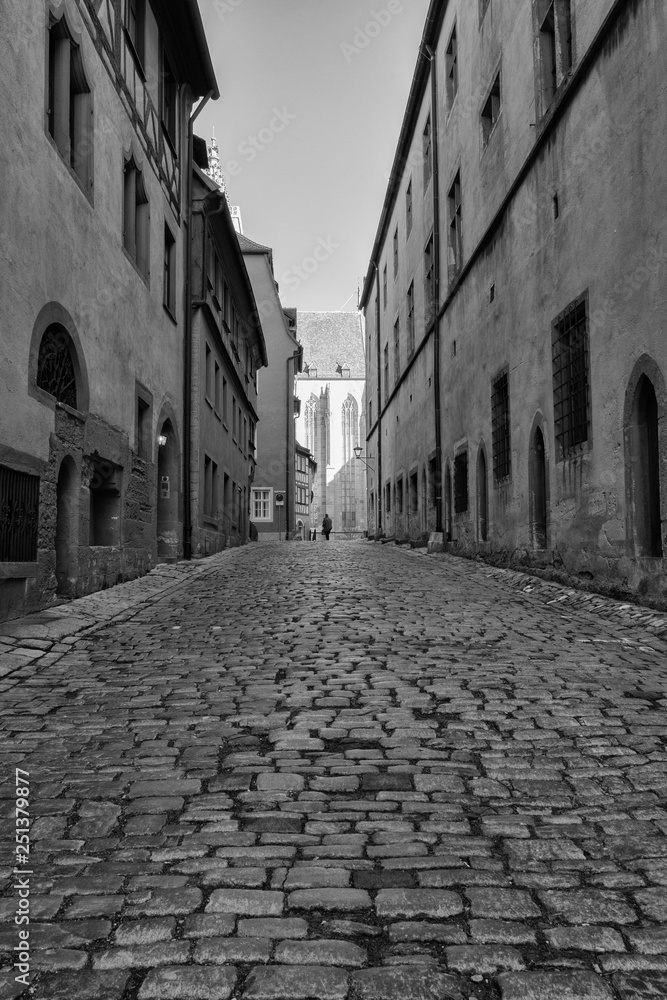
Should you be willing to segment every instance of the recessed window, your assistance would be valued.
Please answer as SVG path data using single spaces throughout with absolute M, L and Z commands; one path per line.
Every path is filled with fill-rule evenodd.
M 408 359 L 414 353 L 415 345 L 414 305 L 414 282 L 411 282 L 407 294 L 407 343 Z
M 210 346 L 206 343 L 205 348 L 205 366 L 204 370 L 205 380 L 204 386 L 205 390 L 205 397 L 208 402 L 211 403 L 213 398 L 213 358 Z
M 458 171 L 449 192 L 448 199 L 449 225 L 448 258 L 448 266 L 450 277 L 455 276 L 460 269 L 462 262 L 462 216 L 461 183 L 460 171 Z
M 213 376 L 214 405 L 216 413 L 220 414 L 221 410 L 221 372 L 217 361 L 214 361 L 214 378 Z
M 410 234 L 412 227 L 412 211 L 413 207 L 412 188 L 412 181 L 411 179 L 406 190 L 406 238 Z
M 467 511 L 469 506 L 468 483 L 468 452 L 466 450 L 456 454 L 454 462 L 454 509 L 457 514 L 463 513 Z
M 162 103 L 162 124 L 171 142 L 175 147 L 177 139 L 177 86 L 176 79 L 169 61 L 163 52 L 162 85 L 161 99 Z
M 400 371 L 400 321 L 397 317 L 394 326 L 394 384 L 398 382 Z
M 480 23 L 484 18 L 486 14 L 488 8 L 490 4 L 490 0 L 480 0 Z
M 425 325 L 428 325 L 432 320 L 434 316 L 435 300 L 435 277 L 434 254 L 434 245 L 433 234 L 428 239 L 424 252 L 424 285 L 425 307 Z
M 218 497 L 218 466 L 208 455 L 204 455 L 204 515 L 211 518 L 217 517 Z
M 495 482 L 499 483 L 509 478 L 511 470 L 509 393 L 508 371 L 505 371 L 492 381 L 492 395 L 491 399 L 492 423 L 493 474 Z
M 148 276 L 149 268 L 149 204 L 142 171 L 138 167 L 132 156 L 124 165 L 124 204 L 123 239 L 125 250 L 144 276 Z
M 133 50 L 141 65 L 144 63 L 145 47 L 145 35 L 146 5 L 145 0 L 124 0 L 124 25 L 126 33 L 132 45 Z
M 386 308 L 388 295 L 387 286 L 387 267 L 385 264 L 383 271 L 383 308 Z
M 137 423 L 136 428 L 136 450 L 138 456 L 146 461 L 150 459 L 150 454 L 152 434 L 152 410 L 150 401 L 141 395 L 137 395 L 136 406 Z
M 578 447 L 589 440 L 589 339 L 586 296 L 569 305 L 552 326 L 552 352 L 555 436 L 560 458 L 564 458 L 576 453 Z
M 501 104 L 501 88 L 500 73 L 498 73 L 495 79 L 490 92 L 482 110 L 481 115 L 482 144 L 485 149 L 498 120 Z
M 403 514 L 403 481 L 401 477 L 396 481 L 395 494 L 395 509 L 397 514 Z
M 537 7 L 538 61 L 539 59 L 538 73 L 540 86 L 541 114 L 545 113 L 553 101 L 557 90 L 573 66 L 573 46 L 571 0 L 539 0 Z
M 397 227 L 394 234 L 393 241 L 393 270 L 394 278 L 396 278 L 398 274 L 399 254 L 398 231 L 398 227 Z
M 223 375 L 222 380 L 222 416 L 223 422 L 226 426 L 228 423 L 228 384 L 226 379 Z
M 49 30 L 49 47 L 47 128 L 60 153 L 79 179 L 87 193 L 92 185 L 91 161 L 93 133 L 91 118 L 91 92 L 85 74 L 80 46 L 75 43 L 69 31 L 64 17 L 57 21 L 52 21 Z
M 390 515 L 391 512 L 391 486 L 388 482 L 385 487 L 385 512 Z
M 93 463 L 93 473 L 90 485 L 90 546 L 118 546 L 120 541 L 121 498 L 120 483 L 122 470 L 113 463 L 102 458 L 94 458 Z
M 384 359 L 384 388 L 385 402 L 388 398 L 389 394 L 389 346 L 387 343 L 384 347 L 383 357 Z
M 431 118 L 429 114 L 422 136 L 423 158 L 423 178 L 424 190 L 426 190 L 430 180 L 432 172 L 432 137 Z
M 164 241 L 163 276 L 163 303 L 173 316 L 175 312 L 175 266 L 176 246 L 175 239 L 168 226 L 165 222 Z
M 458 58 L 457 35 L 456 27 L 454 25 L 446 51 L 446 84 L 448 107 L 451 109 L 458 90 Z

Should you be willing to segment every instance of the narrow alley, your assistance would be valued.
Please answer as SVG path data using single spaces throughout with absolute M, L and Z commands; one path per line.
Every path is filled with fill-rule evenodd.
M 632 1000 L 667 996 L 667 622 L 663 616 L 461 559 L 366 543 L 264 544 L 226 551 L 203 564 L 180 565 L 0 628 L 3 762 L 0 997 L 45 1000 L 497 1000 Z M 29 883 L 29 989 L 11 964 L 21 946 L 18 885 Z M 29 866 L 15 863 L 14 817 L 19 793 L 31 820 Z

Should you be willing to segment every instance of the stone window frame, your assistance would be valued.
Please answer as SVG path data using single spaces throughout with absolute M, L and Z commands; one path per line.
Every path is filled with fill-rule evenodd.
M 252 487 L 252 515 L 251 520 L 254 522 L 272 523 L 274 519 L 273 494 L 274 492 L 273 487 Z M 256 512 L 256 503 L 260 503 L 265 506 L 266 513 L 258 516 Z M 258 499 L 257 494 L 266 494 L 266 496 Z
M 28 394 L 54 411 L 59 406 L 72 413 L 83 417 L 89 410 L 89 384 L 84 352 L 75 324 L 70 314 L 60 303 L 54 301 L 44 304 L 35 321 L 30 341 L 28 372 Z M 75 374 L 77 393 L 77 407 L 73 408 L 64 403 L 58 402 L 54 396 L 38 386 L 37 381 L 39 350 L 43 336 L 51 326 L 57 326 L 64 330 L 68 339 Z

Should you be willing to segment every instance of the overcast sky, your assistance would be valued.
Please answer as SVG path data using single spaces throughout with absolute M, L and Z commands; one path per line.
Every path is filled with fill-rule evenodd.
M 273 248 L 275 269 L 283 304 L 305 310 L 356 309 L 358 283 L 362 282 L 370 257 L 430 0 L 256 0 L 199 0 L 221 96 L 217 102 L 209 102 L 196 121 L 196 132 L 208 141 L 214 128 L 232 205 L 240 206 L 245 236 Z

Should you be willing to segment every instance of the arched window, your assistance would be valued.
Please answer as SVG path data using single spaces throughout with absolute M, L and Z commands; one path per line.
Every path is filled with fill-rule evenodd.
M 37 386 L 54 397 L 58 401 L 77 409 L 77 389 L 74 362 L 69 337 L 64 328 L 57 324 L 53 324 L 45 330 L 40 343 L 37 365 Z
M 353 449 L 358 443 L 359 415 L 358 404 L 355 398 L 349 393 L 342 405 L 342 426 L 343 448 L 343 459 L 346 464 L 353 456 Z

